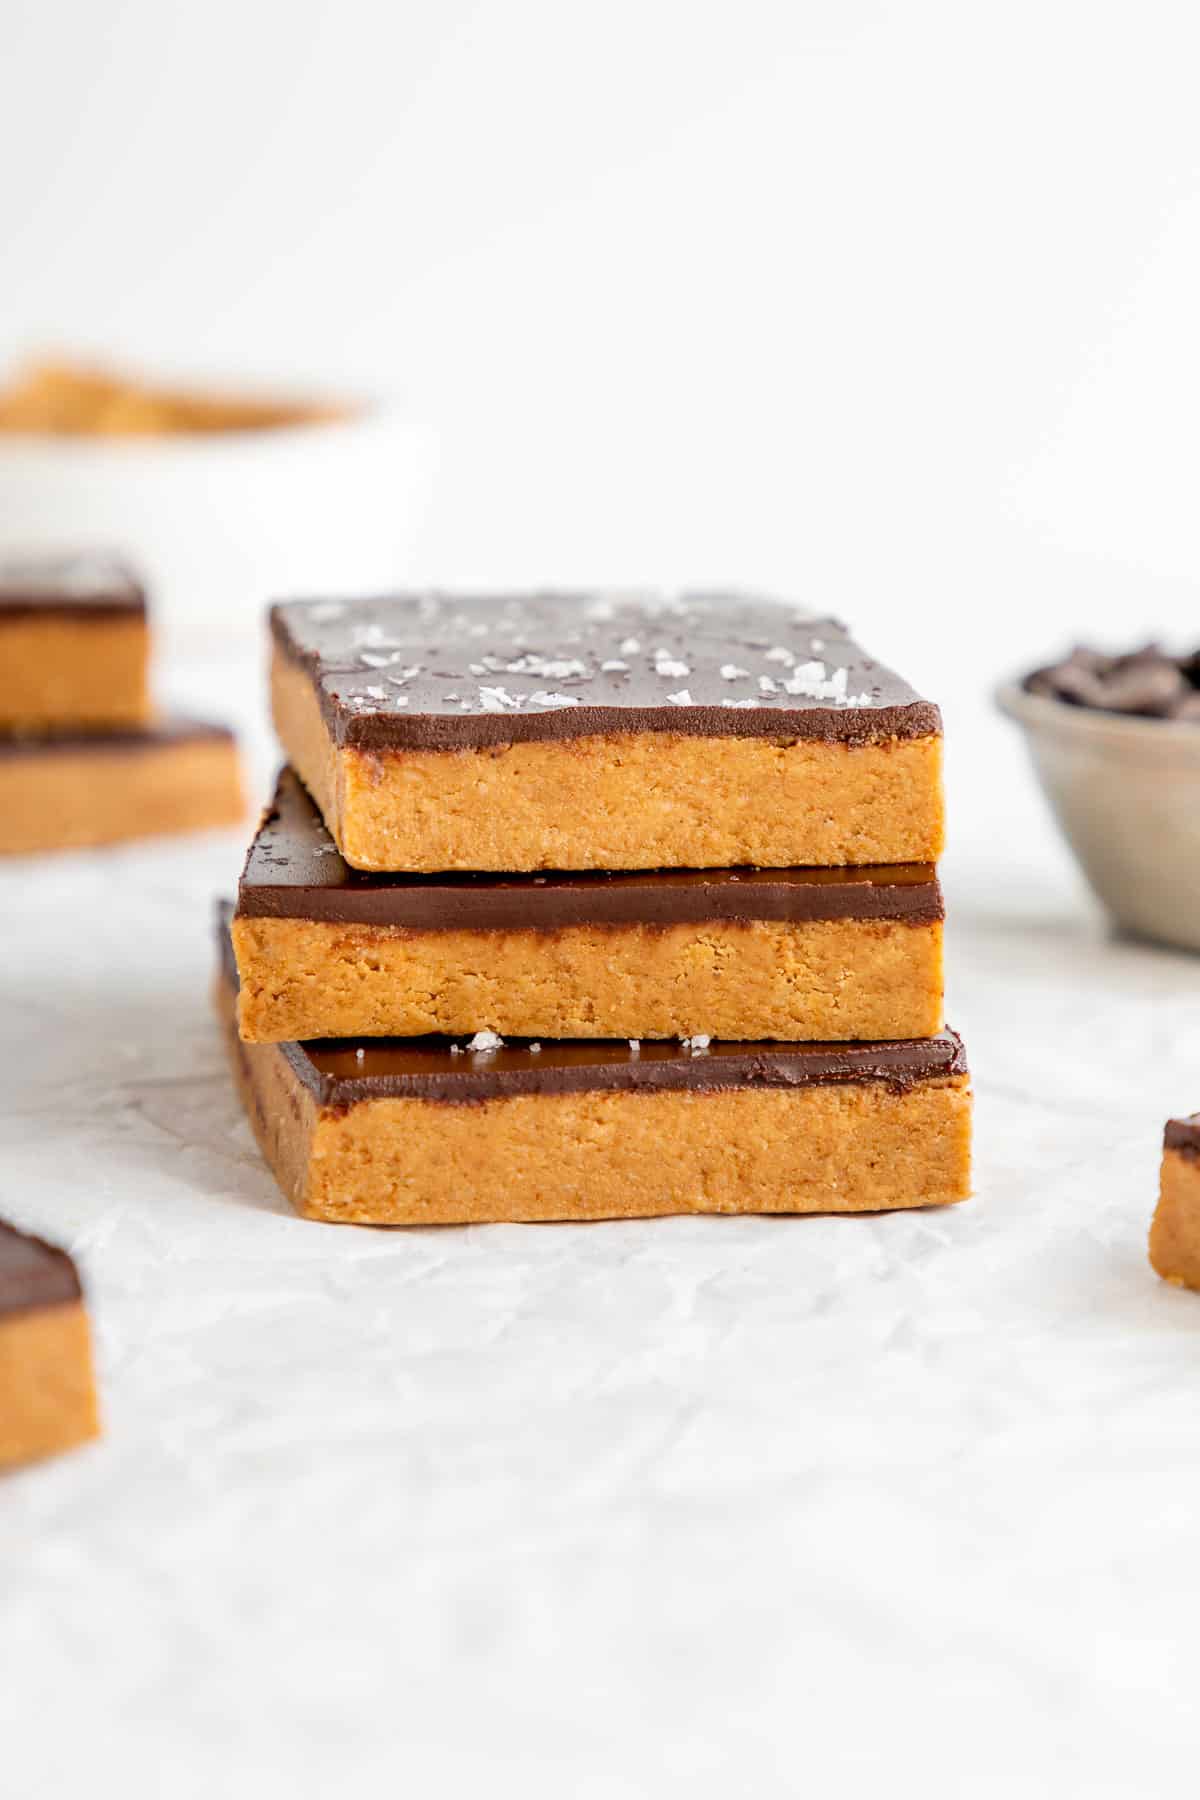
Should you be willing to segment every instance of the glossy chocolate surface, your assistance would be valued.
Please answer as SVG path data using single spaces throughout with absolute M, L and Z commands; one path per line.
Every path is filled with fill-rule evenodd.
M 73 555 L 0 559 L 0 620 L 16 615 L 71 615 L 83 620 L 119 615 L 143 616 L 146 610 L 144 589 L 134 573 L 119 559 L 99 552 Z
M 427 594 L 344 601 L 286 602 L 271 608 L 271 626 L 278 651 L 308 671 L 335 744 L 367 750 L 449 750 L 523 741 L 638 732 L 864 743 L 940 733 L 940 713 L 895 674 L 865 654 L 837 620 L 800 613 L 792 605 L 734 594 L 686 594 L 677 598 L 554 594 L 476 597 Z
M 932 865 L 915 864 L 867 868 L 566 873 L 527 876 L 370 874 L 351 868 L 339 854 L 319 812 L 293 770 L 285 769 L 249 852 L 239 888 L 238 915 L 402 927 L 413 931 L 530 929 L 551 930 L 573 925 L 659 925 L 709 921 L 875 919 L 927 924 L 943 918 L 942 894 Z
M 82 1294 L 76 1269 L 69 1254 L 0 1220 L 0 1318 L 16 1313 L 77 1301 Z
M 377 1099 L 408 1098 L 448 1104 L 470 1103 L 516 1095 L 550 1095 L 570 1092 L 759 1089 L 879 1082 L 901 1092 L 927 1081 L 967 1074 L 963 1044 L 955 1032 L 945 1031 L 930 1039 L 843 1044 L 735 1043 L 715 1040 L 706 1046 L 672 1040 L 541 1040 L 537 1051 L 525 1039 L 509 1039 L 498 1049 L 471 1051 L 459 1040 L 437 1037 L 318 1041 L 272 1045 L 321 1106 L 343 1107 Z M 218 910 L 219 947 L 225 979 L 236 989 L 237 975 L 229 933 L 232 909 L 226 902 Z

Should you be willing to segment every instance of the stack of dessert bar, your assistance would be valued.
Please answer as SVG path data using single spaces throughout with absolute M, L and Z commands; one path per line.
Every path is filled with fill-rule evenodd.
M 668 600 L 553 595 L 491 600 L 429 595 L 356 602 L 288 603 L 273 608 L 273 717 L 290 762 L 249 852 L 235 911 L 224 910 L 218 997 L 238 1083 L 265 1154 L 298 1211 L 318 1219 L 382 1224 L 605 1218 L 699 1212 L 856 1212 L 959 1201 L 969 1189 L 970 1091 L 961 1042 L 942 1018 L 942 901 L 934 865 L 943 837 L 939 711 L 862 653 L 839 624 L 770 602 L 703 594 Z
M 148 688 L 149 634 L 143 586 L 123 565 L 106 556 L 87 555 L 4 563 L 0 573 L 0 852 L 21 853 L 109 844 L 126 839 L 235 823 L 244 813 L 233 735 L 221 727 L 153 713 Z

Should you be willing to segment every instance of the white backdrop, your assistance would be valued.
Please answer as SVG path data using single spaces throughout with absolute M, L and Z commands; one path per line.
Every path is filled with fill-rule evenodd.
M 738 576 L 816 593 L 874 621 L 915 608 L 931 652 L 942 630 L 1024 652 L 1018 621 L 1048 636 L 1100 612 L 1172 623 L 1184 613 L 1195 561 L 1191 515 L 1197 477 L 1200 120 L 1193 99 L 1200 26 L 1190 5 L 1014 4 L 609 0 L 608 4 L 218 0 L 201 7 L 142 0 L 7 0 L 0 77 L 0 232 L 6 272 L 0 353 L 43 344 L 87 347 L 155 365 L 328 378 L 397 394 L 445 435 L 440 484 L 421 544 L 422 570 L 448 578 Z M 1002 602 L 1006 631 L 986 624 Z
M 327 1793 L 339 1767 L 392 1791 L 413 1745 L 415 1792 L 509 1791 L 602 1796 L 859 1792 L 1164 1796 L 1194 1747 L 1195 1308 L 1154 1285 L 1142 1260 L 1160 1118 L 1200 1103 L 1191 961 L 1107 944 L 988 696 L 994 680 L 1077 634 L 1200 640 L 1194 517 L 1200 484 L 1200 15 L 1191 4 L 946 3 L 368 0 L 0 0 L 0 352 L 77 347 L 166 371 L 254 375 L 394 395 L 441 445 L 406 580 L 759 583 L 840 612 L 945 706 L 951 771 L 951 1015 L 967 1034 L 980 1090 L 980 1202 L 960 1220 L 736 1236 L 739 1274 L 694 1224 L 652 1235 L 339 1240 L 336 1253 L 280 1217 L 234 1114 L 202 1005 L 208 891 L 236 875 L 237 842 L 164 864 L 139 901 L 139 943 L 180 1026 L 122 999 L 137 970 L 119 917 L 47 995 L 23 966 L 12 1056 L 38 1045 L 0 1196 L 32 1223 L 69 1225 L 98 1284 L 112 1445 L 12 1485 L 8 1607 L 47 1709 L 115 1644 L 87 1717 L 115 1758 L 163 1759 L 181 1796 L 219 1769 L 259 1797 Z M 61 1196 L 49 1193 L 40 1120 L 61 1088 L 44 1021 L 75 1046 Z M 80 889 L 11 878 L 8 918 L 70 928 Z M 125 1075 L 96 1077 L 86 1045 L 112 1015 L 126 1020 Z M 219 698 L 262 729 L 255 675 L 241 669 Z M 370 1311 L 322 1311 L 332 1362 L 308 1336 L 313 1306 L 361 1292 Z M 77 1785 L 86 1746 L 57 1745 L 55 1796 Z M 174 675 L 191 698 L 215 703 L 199 668 Z
M 764 583 L 838 609 L 945 700 L 960 746 L 974 730 L 1015 770 L 1016 751 L 975 705 L 992 677 L 1078 631 L 1189 633 L 1197 577 L 1192 500 L 1200 484 L 1200 121 L 1194 94 L 1200 19 L 1188 4 L 1012 4 L 615 0 L 603 5 L 449 0 L 214 0 L 202 7 L 143 0 L 6 0 L 0 78 L 0 240 L 5 270 L 0 355 L 42 345 L 89 348 L 157 368 L 321 380 L 394 396 L 441 440 L 438 474 L 406 577 L 451 582 L 638 580 Z

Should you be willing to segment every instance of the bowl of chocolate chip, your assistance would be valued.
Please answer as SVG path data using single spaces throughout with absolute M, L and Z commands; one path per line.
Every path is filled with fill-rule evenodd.
M 1003 711 L 1022 725 L 1041 787 L 1096 896 L 1119 926 L 1136 935 L 1177 947 L 1200 950 L 1200 651 L 1175 656 L 1153 643 L 1116 656 L 1079 646 L 1063 659 L 1002 688 L 997 698 Z

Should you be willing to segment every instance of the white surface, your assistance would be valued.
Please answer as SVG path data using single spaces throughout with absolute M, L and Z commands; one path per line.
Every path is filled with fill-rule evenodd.
M 1200 1471 L 1200 1301 L 1159 1284 L 1144 1256 L 1163 1117 L 1200 1101 L 1200 963 L 1109 941 L 1067 874 L 1010 737 L 992 740 L 977 696 L 956 759 L 958 847 L 949 862 L 951 1018 L 965 1031 L 978 1089 L 978 1198 L 947 1213 L 864 1220 L 720 1220 L 384 1233 L 320 1227 L 290 1217 L 260 1162 L 226 1076 L 208 1006 L 211 895 L 232 885 L 243 847 L 234 837 L 0 868 L 0 942 L 5 946 L 0 1211 L 69 1243 L 83 1261 L 98 1329 L 107 1429 L 105 1442 L 0 1486 L 0 1722 L 7 1795 L 66 1797 L 107 1770 L 114 1793 L 286 1797 L 371 1792 L 624 1796 L 821 1794 L 1172 1795 L 1195 1748 L 1195 1494 Z M 997 755 L 1008 813 L 971 811 Z M 257 682 L 237 695 L 266 767 Z

